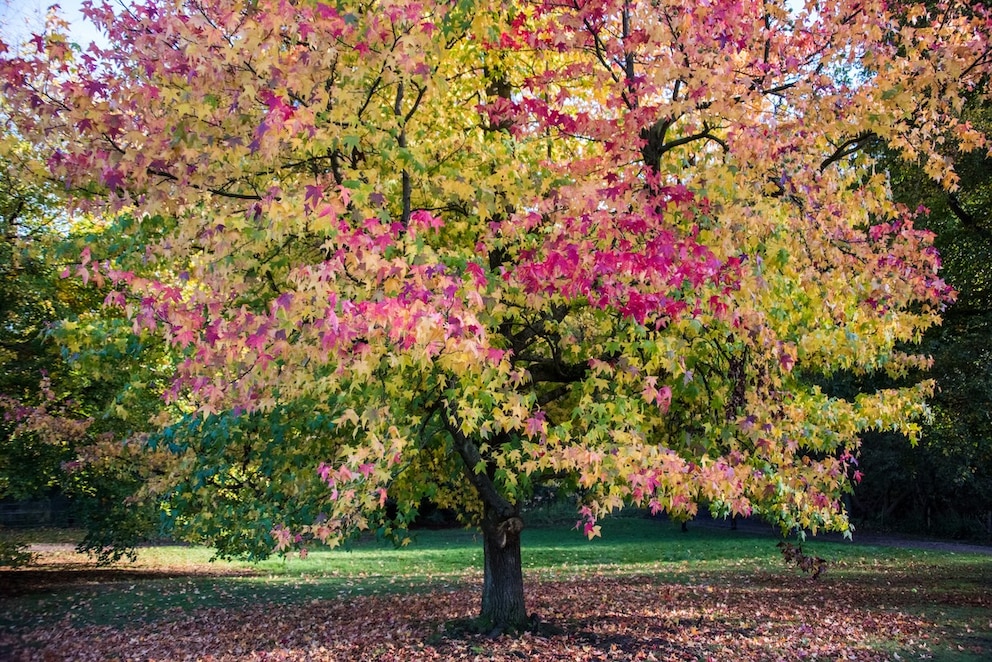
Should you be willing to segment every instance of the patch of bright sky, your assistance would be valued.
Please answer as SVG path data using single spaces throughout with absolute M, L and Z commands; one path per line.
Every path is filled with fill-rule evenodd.
M 60 6 L 60 14 L 68 21 L 70 41 L 77 43 L 84 51 L 92 41 L 105 46 L 107 43 L 106 39 L 91 22 L 83 18 L 80 10 L 83 0 L 0 0 L 0 36 L 11 45 L 22 43 L 29 38 L 31 34 L 37 32 L 43 28 L 48 8 L 55 3 Z
M 80 10 L 83 0 L 0 0 L 0 36 L 11 45 L 22 42 L 42 27 L 49 7 L 54 4 L 58 4 L 62 15 L 68 22 L 71 41 L 76 42 L 84 51 L 92 41 L 101 46 L 107 46 L 106 39 L 91 22 L 83 18 Z M 797 14 L 805 5 L 809 5 L 808 0 L 785 0 L 788 8 L 793 15 Z M 810 7 L 815 17 L 815 3 Z

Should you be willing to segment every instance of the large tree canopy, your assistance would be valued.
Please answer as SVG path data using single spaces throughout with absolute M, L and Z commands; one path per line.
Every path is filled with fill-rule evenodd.
M 190 413 L 161 436 L 184 460 L 185 474 L 170 510 L 181 524 L 203 533 L 215 517 L 240 516 L 236 538 L 262 534 L 282 548 L 311 536 L 333 544 L 395 503 L 400 524 L 425 496 L 482 525 L 487 553 L 482 616 L 501 626 L 525 620 L 519 552 L 520 505 L 536 484 L 551 481 L 581 496 L 581 528 L 595 536 L 597 517 L 628 502 L 690 517 L 702 502 L 718 513 L 759 514 L 789 529 L 848 528 L 839 498 L 854 478 L 859 435 L 872 428 L 915 435 L 929 385 L 913 376 L 928 360 L 897 348 L 917 342 L 950 299 L 929 234 L 914 229 L 913 212 L 896 204 L 864 145 L 881 139 L 949 187 L 956 175 L 936 146 L 953 140 L 965 150 L 985 147 L 983 136 L 958 117 L 962 101 L 989 73 L 988 17 L 944 2 L 921 5 L 873 1 L 816 2 L 799 11 L 769 0 L 565 2 L 391 1 L 356 3 L 150 0 L 115 13 L 108 3 L 89 9 L 111 44 L 77 51 L 55 28 L 0 62 L 9 129 L 43 155 L 23 171 L 63 183 L 77 208 L 95 212 L 130 240 L 113 253 L 85 250 L 75 274 L 114 286 L 107 304 L 123 308 L 136 330 L 159 333 L 181 358 L 170 396 Z M 840 371 L 890 374 L 904 385 L 843 398 L 823 392 L 814 378 Z M 299 503 L 303 494 L 309 507 L 250 506 L 235 514 L 232 504 Z

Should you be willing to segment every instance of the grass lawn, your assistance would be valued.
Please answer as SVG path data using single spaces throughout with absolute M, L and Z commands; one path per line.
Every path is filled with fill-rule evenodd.
M 63 545 L 71 537 L 61 532 L 33 569 L 0 572 L 0 659 L 285 659 L 289 660 L 412 659 L 669 659 L 673 660 L 786 659 L 881 659 L 992 660 L 992 556 L 811 540 L 803 544 L 804 552 L 825 558 L 830 564 L 825 574 L 815 581 L 784 562 L 772 534 L 695 526 L 686 534 L 669 522 L 631 517 L 604 521 L 602 538 L 590 542 L 566 527 L 535 528 L 524 531 L 524 563 L 529 605 L 547 625 L 523 636 L 492 639 L 448 633 L 445 622 L 475 614 L 481 586 L 481 541 L 469 531 L 419 531 L 413 545 L 400 549 L 370 541 L 345 550 L 313 550 L 306 559 L 273 559 L 257 565 L 209 561 L 212 552 L 201 547 L 161 546 L 141 549 L 137 563 L 98 570 Z

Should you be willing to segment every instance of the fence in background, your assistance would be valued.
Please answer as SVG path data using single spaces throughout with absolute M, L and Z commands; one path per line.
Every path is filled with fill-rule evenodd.
M 68 499 L 62 496 L 55 496 L 48 498 L 24 501 L 0 500 L 0 526 L 8 528 L 65 527 L 72 524 Z

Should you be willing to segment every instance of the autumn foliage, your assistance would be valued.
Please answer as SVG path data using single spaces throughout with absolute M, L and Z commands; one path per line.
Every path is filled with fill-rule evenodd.
M 519 562 L 520 507 L 541 483 L 579 496 L 582 531 L 597 536 L 596 518 L 629 503 L 689 518 L 703 505 L 718 514 L 759 515 L 788 529 L 848 529 L 839 498 L 857 478 L 858 436 L 870 428 L 916 434 L 929 386 L 917 373 L 929 362 L 909 349 L 951 299 L 928 233 L 914 229 L 914 211 L 897 206 L 865 146 L 885 142 L 950 188 L 957 177 L 936 146 L 951 140 L 963 150 L 987 148 L 984 136 L 958 117 L 964 95 L 982 89 L 989 66 L 989 16 L 979 8 L 866 0 L 809 3 L 803 10 L 755 0 L 570 2 L 392 1 L 345 4 L 287 0 L 150 2 L 121 11 L 95 3 L 87 12 L 107 33 L 110 46 L 79 49 L 67 42 L 58 23 L 0 61 L 6 129 L 30 141 L 39 157 L 23 165 L 24 175 L 60 181 L 71 209 L 100 215 L 108 235 L 127 233 L 130 243 L 87 248 L 70 275 L 111 287 L 106 305 L 122 308 L 137 332 L 158 334 L 172 346 L 179 365 L 168 398 L 189 416 L 165 430 L 162 443 L 184 458 L 176 474 L 188 531 L 205 536 L 235 503 L 249 504 L 242 532 L 283 550 L 314 539 L 333 545 L 357 529 L 400 530 L 425 497 L 484 527 L 487 555 L 482 614 L 499 625 L 525 620 Z M 201 424 L 238 428 L 272 415 L 291 442 L 200 445 Z M 894 386 L 845 400 L 819 385 L 837 371 L 888 374 Z M 285 516 L 250 505 L 294 500 L 316 475 L 325 489 Z

